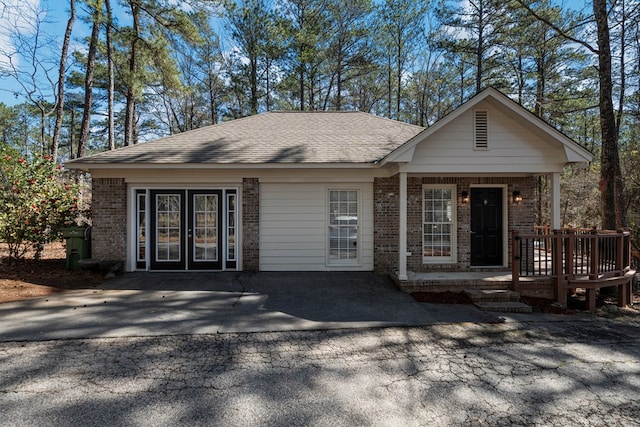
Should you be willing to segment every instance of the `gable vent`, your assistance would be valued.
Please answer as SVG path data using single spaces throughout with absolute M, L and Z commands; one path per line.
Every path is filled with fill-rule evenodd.
M 488 150 L 488 111 L 484 110 L 475 110 L 475 130 L 474 149 L 479 150 Z

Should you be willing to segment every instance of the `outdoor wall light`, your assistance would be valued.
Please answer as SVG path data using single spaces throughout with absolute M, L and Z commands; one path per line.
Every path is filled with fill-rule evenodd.
M 461 201 L 464 205 L 468 204 L 470 200 L 469 197 L 469 193 L 466 191 L 462 191 L 461 194 Z
M 513 203 L 516 204 L 520 204 L 523 200 L 523 198 L 520 192 L 520 191 L 517 190 L 512 192 L 514 193 L 512 194 L 513 198 Z

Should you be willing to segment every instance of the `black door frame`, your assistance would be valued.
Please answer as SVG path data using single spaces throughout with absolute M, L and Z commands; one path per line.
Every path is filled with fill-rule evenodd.
M 488 187 L 471 187 L 470 208 L 470 260 L 471 266 L 504 266 L 504 215 L 503 210 L 505 201 L 504 197 L 505 191 L 504 187 Z

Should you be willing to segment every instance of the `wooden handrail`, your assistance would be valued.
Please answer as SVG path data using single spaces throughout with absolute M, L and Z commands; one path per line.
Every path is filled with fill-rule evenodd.
M 549 234 L 541 234 L 537 232 L 545 227 L 538 226 L 534 234 L 522 234 L 514 230 L 512 234 L 512 274 L 514 291 L 519 289 L 521 275 L 553 277 L 556 296 L 561 304 L 566 304 L 566 290 L 569 282 L 580 280 L 600 281 L 608 277 L 620 277 L 630 270 L 631 254 L 631 239 L 629 230 L 566 229 L 554 230 Z M 547 271 L 551 265 L 551 272 Z

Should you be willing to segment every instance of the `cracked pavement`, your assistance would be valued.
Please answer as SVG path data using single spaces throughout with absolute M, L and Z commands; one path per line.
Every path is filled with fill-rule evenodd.
M 131 337 L 10 342 L 0 343 L 0 425 L 73 425 L 244 425 L 248 426 L 287 425 L 335 426 L 488 425 L 637 425 L 640 420 L 640 322 L 603 319 L 587 316 L 561 320 L 491 324 L 467 323 L 369 329 Z

